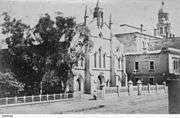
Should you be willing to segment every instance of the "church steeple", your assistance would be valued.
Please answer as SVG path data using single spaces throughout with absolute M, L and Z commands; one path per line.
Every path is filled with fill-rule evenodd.
M 159 10 L 158 17 L 157 30 L 157 34 L 160 36 L 164 37 L 168 37 L 171 33 L 171 25 L 169 21 L 169 13 L 165 12 L 164 8 L 164 4 L 165 5 L 163 1 L 162 1 L 161 5 L 162 5 L 160 9 Z
M 97 27 L 102 27 L 103 25 L 103 9 L 99 7 L 99 0 L 97 0 L 96 7 L 94 9 L 93 18 L 96 18 L 97 20 Z

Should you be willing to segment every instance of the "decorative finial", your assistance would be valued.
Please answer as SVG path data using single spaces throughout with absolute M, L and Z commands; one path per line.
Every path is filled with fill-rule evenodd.
M 96 8 L 97 7 L 99 7 L 99 0 L 97 0 Z
M 164 5 L 164 1 L 162 1 L 162 8 Z
M 109 29 L 111 29 L 112 23 L 112 15 L 110 13 L 109 20 Z
M 87 4 L 85 8 L 84 21 L 84 25 L 86 25 L 87 19 L 88 18 L 87 13 Z

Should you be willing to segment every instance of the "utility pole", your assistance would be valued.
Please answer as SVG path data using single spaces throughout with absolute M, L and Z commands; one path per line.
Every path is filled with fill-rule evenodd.
M 89 57 L 90 59 L 89 52 L 89 43 L 88 45 L 89 40 L 89 34 L 85 34 L 85 38 L 84 36 L 85 40 L 88 40 L 87 43 L 86 45 L 85 43 L 85 84 L 84 82 L 85 86 L 85 92 L 87 93 L 91 93 L 91 87 L 90 89 L 91 86 L 90 73 L 90 69 L 89 65 L 90 67 L 89 62 L 90 64 Z M 84 20 L 84 27 L 88 26 L 87 25 L 87 17 L 88 19 L 87 12 L 87 5 L 85 9 Z M 85 33 L 87 33 L 86 30 Z M 85 27 L 84 29 L 86 29 Z
M 111 82 L 110 86 L 115 86 L 115 80 L 116 82 L 115 77 L 114 64 L 114 60 L 113 49 L 113 45 L 112 38 L 113 40 L 112 27 L 112 23 L 113 25 L 112 21 L 112 17 L 110 13 L 109 22 L 110 36 L 110 84 Z

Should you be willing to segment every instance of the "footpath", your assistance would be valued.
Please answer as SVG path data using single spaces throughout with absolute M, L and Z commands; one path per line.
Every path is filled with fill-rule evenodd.
M 168 108 L 167 93 L 164 93 L 164 91 L 160 91 L 157 93 L 154 92 L 149 94 L 146 92 L 141 95 L 137 95 L 137 93 L 132 94 L 134 95 L 129 96 L 127 92 L 121 92 L 119 96 L 116 94 L 106 94 L 104 99 L 102 100 L 92 100 L 92 96 L 84 94 L 82 99 L 80 100 L 68 101 L 64 101 L 48 103 L 35 104 L 31 105 L 15 106 L 0 108 L 0 113 L 3 114 L 69 114 L 73 113 L 78 114 L 86 113 L 89 114 L 94 113 L 98 114 L 105 113 L 117 113 L 121 114 L 128 113 L 126 114 L 133 113 L 131 114 L 137 113 L 141 113 L 150 114 L 155 113 L 153 114 L 160 113 L 167 114 L 168 112 L 167 110 Z

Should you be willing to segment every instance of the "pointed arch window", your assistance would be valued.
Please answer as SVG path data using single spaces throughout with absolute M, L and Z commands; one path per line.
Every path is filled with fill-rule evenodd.
M 84 64 L 84 60 L 82 56 L 81 58 L 81 66 L 82 68 Z
M 121 67 L 121 60 L 119 56 L 118 61 L 118 69 L 122 68 Z
M 104 54 L 103 57 L 103 67 L 106 68 L 106 54 Z
M 98 67 L 97 66 L 97 59 L 96 61 L 97 57 L 97 53 L 95 51 L 94 56 L 94 68 Z
M 99 68 L 101 68 L 101 48 L 99 48 Z

